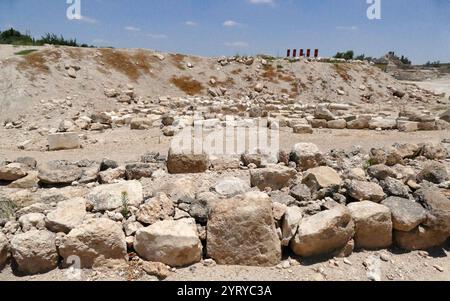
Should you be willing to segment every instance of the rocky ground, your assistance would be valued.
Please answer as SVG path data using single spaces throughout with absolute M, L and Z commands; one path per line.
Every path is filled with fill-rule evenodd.
M 358 61 L 303 60 L 295 61 L 266 57 L 204 58 L 139 50 L 86 49 L 59 47 L 28 48 L 1 46 L 0 53 L 0 228 L 0 280 L 105 280 L 450 280 L 450 263 L 448 256 L 450 229 L 450 116 L 448 95 L 424 86 L 397 81 L 374 66 Z M 248 142 L 243 149 L 223 153 L 212 147 L 194 154 L 173 142 L 190 127 L 200 128 L 205 141 L 214 134 L 228 142 Z M 249 146 L 255 130 L 279 135 L 279 148 L 266 145 Z M 247 134 L 243 139 L 233 134 L 240 130 Z M 21 50 L 36 50 L 25 54 Z

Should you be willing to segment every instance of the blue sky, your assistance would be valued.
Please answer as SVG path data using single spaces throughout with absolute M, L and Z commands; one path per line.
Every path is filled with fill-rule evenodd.
M 356 52 L 378 57 L 391 50 L 407 55 L 415 63 L 423 63 L 429 60 L 438 60 L 450 62 L 450 0 L 381 0 L 382 20 L 369 20 L 366 14 L 369 4 L 364 0 L 144 0 L 81 0 L 81 12 L 83 19 L 78 21 L 68 20 L 66 16 L 67 0 L 0 0 L 0 30 L 12 26 L 22 31 L 27 31 L 38 37 L 46 32 L 62 34 L 67 38 L 77 38 L 79 42 L 103 46 L 135 48 L 148 48 L 163 51 L 215 56 L 222 55 L 266 53 L 276 55 L 284 55 L 287 48 L 319 48 L 322 56 L 333 55 L 338 51 L 352 49 Z

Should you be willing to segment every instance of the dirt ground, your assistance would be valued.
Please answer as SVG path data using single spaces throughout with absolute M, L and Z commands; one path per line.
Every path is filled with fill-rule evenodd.
M 0 160 L 12 160 L 18 157 L 27 156 L 33 157 L 39 162 L 61 159 L 77 161 L 81 159 L 100 160 L 106 157 L 121 163 L 135 161 L 147 152 L 156 151 L 162 154 L 167 154 L 171 139 L 162 135 L 158 129 L 144 131 L 131 131 L 127 128 L 109 130 L 104 133 L 88 133 L 88 141 L 97 141 L 93 143 L 83 143 L 83 149 L 53 152 L 39 151 L 26 151 L 17 149 L 18 136 L 20 136 L 20 131 L 11 130 L 7 131 L 0 129 L 0 136 L 2 140 L 0 147 Z M 450 138 L 450 130 L 425 132 L 402 133 L 397 131 L 385 131 L 381 132 L 364 130 L 341 130 L 317 129 L 313 135 L 294 134 L 288 129 L 282 129 L 280 133 L 280 149 L 290 150 L 295 143 L 308 142 L 316 144 L 324 152 L 334 149 L 343 149 L 348 150 L 358 145 L 367 151 L 374 147 L 391 146 L 396 143 L 439 143 Z M 46 137 L 36 136 L 37 144 L 45 145 Z
M 346 259 L 340 258 L 327 260 L 305 261 L 294 257 L 299 264 L 284 268 L 280 266 L 269 268 L 234 266 L 205 266 L 201 263 L 185 268 L 175 269 L 165 281 L 370 281 L 371 277 L 364 263 L 373 257 L 378 264 L 380 280 L 385 281 L 450 281 L 450 241 L 443 249 L 439 249 L 428 252 L 418 251 L 405 253 L 396 249 L 377 251 L 362 251 L 356 252 Z M 130 280 L 128 272 L 122 270 L 82 270 L 78 279 L 71 278 L 67 270 L 57 269 L 46 274 L 20 277 L 14 274 L 9 266 L 0 273 L 0 281 L 61 281 L 82 280 L 86 281 L 103 280 L 119 281 Z M 143 275 L 132 280 L 141 281 L 157 281 L 156 277 Z

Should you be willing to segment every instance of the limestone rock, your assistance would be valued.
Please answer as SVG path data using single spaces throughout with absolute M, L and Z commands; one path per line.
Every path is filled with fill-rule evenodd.
M 431 248 L 442 246 L 449 237 L 449 233 L 431 229 L 423 226 L 420 226 L 415 229 L 409 232 L 399 231 L 394 231 L 394 238 L 396 245 L 403 249 L 410 251 L 419 250 L 427 250 Z
M 67 132 L 63 133 L 57 133 L 48 135 L 48 143 L 49 149 L 50 151 L 65 150 L 75 149 L 80 148 L 80 140 L 78 134 L 73 132 Z
M 128 206 L 133 206 L 138 207 L 143 201 L 143 191 L 142 184 L 137 181 L 125 181 L 116 184 L 112 184 L 99 186 L 94 188 L 87 196 L 87 200 L 91 202 L 93 206 L 94 211 L 103 211 L 114 210 L 123 206 L 125 201 Z
M 249 191 L 250 189 L 249 183 L 246 182 L 238 178 L 234 177 L 225 177 L 227 178 L 220 179 L 215 186 L 214 189 L 219 195 L 227 197 L 233 197 L 237 195 L 242 194 Z
M 182 219 L 177 221 L 160 221 L 148 227 L 138 230 L 135 237 L 134 247 L 137 253 L 146 260 L 160 262 L 173 267 L 180 267 L 189 265 L 201 261 L 202 245 L 198 235 L 197 229 L 194 221 L 190 219 Z
M 252 170 L 250 171 L 251 181 L 251 187 L 257 187 L 262 190 L 268 187 L 274 190 L 280 190 L 285 187 L 288 187 L 290 182 L 296 177 L 296 170 L 282 166 L 268 167 L 270 168 Z
M 55 241 L 56 235 L 46 230 L 33 230 L 23 234 L 15 235 L 11 240 L 11 253 L 17 265 L 19 271 L 26 274 L 36 274 L 49 272 L 57 267 L 59 258 Z
M 127 258 L 127 247 L 124 233 L 120 224 L 116 223 L 109 219 L 102 218 L 98 219 L 91 219 L 87 220 L 81 225 L 73 229 L 65 236 L 61 240 L 59 244 L 59 253 L 64 260 L 64 265 L 71 264 L 67 261 L 73 256 L 78 256 L 80 259 L 81 268 L 91 268 L 101 264 L 106 260 L 118 260 L 125 261 Z
M 312 216 L 302 219 L 297 233 L 291 243 L 291 247 L 295 254 L 304 257 L 312 257 L 331 254 L 332 253 L 343 248 L 352 238 L 354 234 L 354 224 L 351 217 L 350 211 L 345 206 L 338 206 L 330 210 L 324 211 Z
M 335 187 L 336 186 L 341 186 L 342 180 L 339 174 L 333 169 L 329 167 L 319 167 L 308 170 L 305 175 L 302 182 L 306 185 L 312 190 L 319 190 L 323 188 Z
M 238 197 L 222 202 L 217 202 L 213 207 L 210 213 L 207 229 L 207 250 L 208 256 L 215 260 L 219 264 L 259 266 L 276 266 L 281 260 L 281 244 L 275 229 L 272 208 L 272 203 L 269 197 L 265 193 L 251 192 L 244 196 Z
M 353 203 L 348 205 L 349 210 L 355 223 L 355 244 L 357 248 L 373 249 L 388 248 L 392 243 L 392 231 L 393 227 L 392 222 L 391 213 L 388 207 L 368 201 L 362 201 L 364 202 Z
M 301 143 L 294 145 L 293 150 L 292 148 L 290 159 L 297 164 L 297 168 L 300 170 L 305 171 L 309 169 L 323 165 L 324 161 L 323 155 L 320 151 L 316 145 L 309 143 Z
M 426 221 L 427 217 L 427 213 L 425 209 L 419 204 L 414 202 L 407 199 L 396 197 L 389 197 L 381 203 L 383 205 L 387 207 L 391 210 L 392 215 L 393 227 L 395 230 L 407 232 L 411 231 L 421 224 Z
M 81 224 L 86 216 L 86 200 L 83 198 L 76 198 L 72 199 L 58 203 L 57 208 L 53 211 L 47 214 L 46 223 L 46 227 L 51 231 L 55 233 L 61 232 L 68 233 L 74 228 Z
M 0 181 L 15 181 L 27 176 L 28 172 L 28 168 L 24 165 L 20 163 L 10 163 L 12 164 L 4 165 L 0 166 Z
M 71 183 L 80 179 L 82 175 L 82 169 L 76 165 L 66 161 L 52 161 L 44 164 L 39 167 L 39 173 L 38 177 L 40 181 L 45 184 L 62 185 Z
M 174 215 L 175 209 L 172 200 L 165 195 L 164 193 L 160 193 L 155 197 L 148 201 L 146 204 L 142 205 L 136 213 L 136 219 L 144 224 L 150 225 L 162 220 L 168 219 Z
M 356 181 L 351 181 L 348 186 L 348 192 L 350 196 L 356 200 L 360 201 L 364 201 L 366 200 L 378 203 L 382 201 L 386 196 L 381 186 L 377 184 L 372 182 Z
M 208 169 L 210 165 L 208 155 L 204 153 L 200 154 L 189 153 L 182 150 L 178 150 L 174 148 L 170 148 L 168 156 L 167 165 L 168 171 L 172 174 L 195 173 L 200 173 L 204 172 Z

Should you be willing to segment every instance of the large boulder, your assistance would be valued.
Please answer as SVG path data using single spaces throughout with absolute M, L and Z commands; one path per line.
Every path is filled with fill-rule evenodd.
M 350 212 L 345 206 L 336 206 L 333 209 L 321 212 L 317 214 L 303 219 L 300 223 L 298 231 L 291 243 L 291 247 L 295 254 L 304 257 L 312 257 L 332 254 L 332 253 L 345 247 L 352 238 L 355 232 L 354 223 L 352 220 Z
M 450 109 L 447 110 L 447 111 L 440 116 L 440 119 L 445 121 L 449 123 L 450 123 Z
M 424 226 L 420 226 L 409 232 L 399 231 L 394 231 L 394 238 L 396 245 L 403 249 L 410 251 L 419 250 L 425 250 L 430 249 L 436 247 L 442 246 L 450 236 L 448 232 L 445 232 L 433 229 Z
M 391 213 L 388 207 L 368 201 L 359 202 L 350 204 L 348 206 L 355 224 L 355 245 L 357 248 L 370 249 L 377 249 L 389 247 L 392 243 L 392 222 Z
M 314 118 L 316 119 L 320 119 L 328 121 L 335 120 L 336 118 L 330 110 L 323 106 L 318 106 L 315 111 L 314 114 Z
M 290 168 L 282 166 L 274 166 L 269 168 L 252 170 L 250 171 L 251 181 L 251 187 L 257 187 L 262 190 L 269 187 L 273 190 L 279 190 L 285 187 L 289 187 L 291 181 L 295 179 L 297 173 L 295 169 Z
M 17 180 L 16 180 L 7 186 L 10 188 L 26 189 L 37 188 L 38 186 L 39 181 L 38 176 L 38 171 L 33 170 L 28 172 L 28 174 L 24 177 Z
M 248 180 L 246 181 L 243 180 L 235 177 L 227 177 L 219 180 L 215 186 L 214 189 L 219 195 L 227 197 L 233 197 L 237 195 L 242 194 L 249 191 L 251 189 L 249 185 Z
M 64 260 L 65 265 L 70 264 L 70 259 L 74 256 L 78 256 L 80 259 L 81 268 L 91 268 L 100 264 L 107 260 L 116 260 L 125 261 L 127 258 L 127 247 L 125 235 L 120 224 L 109 219 L 101 218 L 99 219 L 91 219 L 87 220 L 81 225 L 73 229 L 67 235 L 63 237 L 59 243 L 59 253 Z
M 67 185 L 78 180 L 82 177 L 83 172 L 81 168 L 74 164 L 66 161 L 52 161 L 41 165 L 39 168 L 39 173 L 38 177 L 41 183 L 45 184 L 56 185 Z
M 324 164 L 324 157 L 322 153 L 319 149 L 315 144 L 307 143 L 301 143 L 294 145 L 290 155 L 290 160 L 296 163 L 299 170 L 305 171 L 312 168 L 320 166 Z
M 308 170 L 305 175 L 302 182 L 308 186 L 312 190 L 319 190 L 323 188 L 335 187 L 336 186 L 341 186 L 342 180 L 339 174 L 333 169 L 329 167 L 323 166 L 325 167 L 319 167 Z
M 196 173 L 202 173 L 209 169 L 210 164 L 208 155 L 205 153 L 196 154 L 185 150 L 171 147 L 169 150 L 167 162 L 167 166 L 169 173 L 173 174 Z
M 202 245 L 200 241 L 195 223 L 192 219 L 182 219 L 177 221 L 160 221 L 148 227 L 139 229 L 136 234 L 134 243 L 134 247 L 139 256 L 150 261 L 161 262 L 170 266 L 179 267 L 190 265 L 200 261 L 202 256 Z
M 415 192 L 414 196 L 428 211 L 427 220 L 425 225 L 433 229 L 445 232 L 450 233 L 450 199 L 440 191 L 431 187 L 425 187 Z
M 381 180 L 380 184 L 387 195 L 400 197 L 409 198 L 410 191 L 409 187 L 404 184 L 403 183 L 403 182 L 390 177 L 389 177 L 382 181 Z
M 27 176 L 28 172 L 28 168 L 23 164 L 19 163 L 11 163 L 9 164 L 0 166 L 0 181 L 15 181 Z
M 142 184 L 138 181 L 125 181 L 116 184 L 102 185 L 94 188 L 87 196 L 87 200 L 91 202 L 93 206 L 94 211 L 107 211 L 114 210 L 121 207 L 125 205 L 138 207 L 143 201 L 143 191 Z
M 1 231 L 0 234 L 0 271 L 1 271 L 3 267 L 4 267 L 9 256 L 9 243 L 7 237 Z
M 250 192 L 245 195 L 221 202 L 217 202 L 211 209 L 207 227 L 207 254 L 219 264 L 230 265 L 265 266 L 273 266 L 278 264 L 281 260 L 281 244 L 275 229 L 271 200 L 266 194 L 257 192 Z
M 67 150 L 80 148 L 80 140 L 78 134 L 73 132 L 67 132 L 63 133 L 57 133 L 48 135 L 48 143 L 49 149 L 50 151 L 63 150 Z
M 139 208 L 139 209 L 136 213 L 136 219 L 141 223 L 150 225 L 162 220 L 168 219 L 174 215 L 175 211 L 174 205 L 172 199 L 168 198 L 166 194 L 160 192 L 157 196 L 151 199 Z
M 348 193 L 353 199 L 360 201 L 365 201 L 365 200 L 374 202 L 378 203 L 382 201 L 386 196 L 381 186 L 377 184 L 372 182 L 356 181 L 352 181 L 347 185 Z
M 26 274 L 32 274 L 45 273 L 57 268 L 59 258 L 55 242 L 56 236 L 55 234 L 45 230 L 33 230 L 23 234 L 15 235 L 11 240 L 11 253 L 19 271 Z
M 51 231 L 56 233 L 60 232 L 69 233 L 72 229 L 76 227 L 82 223 L 86 215 L 86 200 L 83 198 L 76 198 L 58 203 L 56 209 L 47 214 L 46 220 L 46 227 Z
M 422 170 L 418 175 L 417 178 L 419 182 L 426 180 L 426 181 L 431 182 L 437 184 L 443 183 L 449 179 L 449 176 L 446 167 L 441 163 L 433 161 L 432 161 L 425 164 Z
M 427 220 L 427 213 L 425 209 L 419 204 L 408 199 L 397 197 L 389 197 L 381 203 L 383 205 L 389 208 L 392 214 L 393 227 L 395 230 L 407 232 L 411 231 L 421 224 Z

